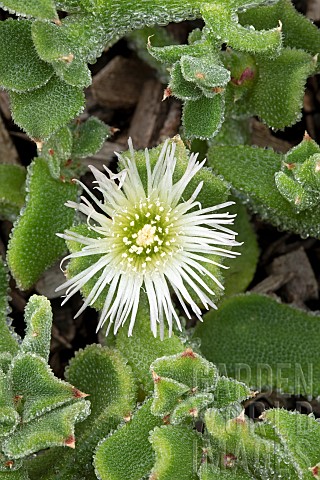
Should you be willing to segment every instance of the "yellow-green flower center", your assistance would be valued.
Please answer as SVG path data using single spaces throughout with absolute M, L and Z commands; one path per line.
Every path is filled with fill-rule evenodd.
M 111 248 L 121 255 L 121 267 L 127 271 L 139 272 L 144 273 L 148 270 L 152 269 L 156 271 L 166 263 L 166 262 L 180 246 L 178 241 L 179 231 L 175 226 L 175 222 L 177 218 L 173 210 L 158 200 L 153 201 L 147 199 L 134 205 L 130 208 L 125 208 L 116 212 L 113 217 L 113 232 L 114 242 Z

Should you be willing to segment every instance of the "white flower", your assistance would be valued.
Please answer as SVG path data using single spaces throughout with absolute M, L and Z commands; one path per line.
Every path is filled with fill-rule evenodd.
M 145 151 L 147 178 L 147 188 L 145 189 L 138 172 L 131 140 L 129 140 L 130 158 L 118 155 L 120 165 L 125 168 L 118 174 L 114 174 L 105 167 L 107 174 L 103 174 L 94 167 L 90 167 L 96 180 L 97 188 L 103 195 L 103 202 L 99 200 L 82 184 L 92 200 L 92 204 L 83 196 L 80 204 L 69 201 L 66 205 L 79 211 L 86 215 L 90 229 L 98 233 L 98 238 L 87 237 L 71 231 L 59 235 L 64 239 L 78 242 L 84 246 L 81 251 L 69 254 L 66 259 L 99 254 L 99 260 L 60 286 L 59 290 L 67 288 L 65 302 L 78 291 L 98 272 L 100 276 L 77 315 L 95 302 L 109 284 L 98 327 L 109 321 L 107 334 L 112 324 L 115 334 L 130 316 L 128 335 L 132 334 L 139 303 L 141 288 L 147 293 L 150 309 L 151 332 L 156 336 L 159 323 L 162 337 L 165 318 L 171 335 L 173 318 L 181 330 L 181 325 L 170 295 L 172 289 L 186 314 L 190 319 L 190 309 L 201 320 L 201 311 L 187 290 L 193 290 L 205 308 L 216 307 L 211 298 L 215 294 L 206 283 L 206 276 L 211 278 L 222 288 L 220 283 L 205 266 L 206 263 L 223 266 L 206 257 L 207 253 L 222 256 L 233 256 L 237 254 L 221 247 L 239 245 L 235 240 L 235 233 L 223 225 L 233 223 L 234 215 L 214 212 L 233 203 L 229 202 L 203 209 L 196 199 L 202 187 L 202 181 L 188 200 L 182 198 L 183 193 L 191 180 L 206 162 L 197 162 L 197 154 L 191 154 L 184 175 L 174 184 L 173 175 L 176 164 L 175 152 L 176 144 L 166 141 L 152 170 L 148 150 Z

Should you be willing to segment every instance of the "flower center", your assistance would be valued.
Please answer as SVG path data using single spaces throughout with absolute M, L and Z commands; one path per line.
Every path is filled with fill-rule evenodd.
M 114 240 L 112 247 L 121 257 L 120 265 L 124 270 L 143 273 L 160 270 L 177 250 L 182 248 L 178 238 L 181 230 L 175 227 L 177 219 L 176 215 L 173 210 L 169 206 L 157 199 L 146 199 L 127 208 L 122 209 L 116 212 L 113 218 L 113 232 L 112 236 Z
M 156 227 L 149 224 L 145 224 L 142 229 L 138 231 L 137 237 L 136 239 L 136 243 L 138 246 L 145 247 L 150 245 L 154 242 L 155 238 Z

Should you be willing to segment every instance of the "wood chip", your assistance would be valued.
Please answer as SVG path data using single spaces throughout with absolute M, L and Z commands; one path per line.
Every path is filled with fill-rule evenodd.
M 158 143 L 165 141 L 165 139 L 174 137 L 178 133 L 181 122 L 181 103 L 173 99 L 171 99 L 166 101 L 170 102 L 169 103 L 169 110 L 165 121 L 161 129 L 159 134 Z
M 274 136 L 271 132 L 268 127 L 257 120 L 252 118 L 251 122 L 252 136 L 252 144 L 262 148 L 271 147 L 276 151 L 282 153 L 286 153 L 293 146 L 288 142 L 280 139 Z
M 270 267 L 270 273 L 276 275 L 286 275 L 284 276 L 294 275 L 283 287 L 283 291 L 288 301 L 300 305 L 305 301 L 319 298 L 318 284 L 310 263 L 304 249 L 301 246 L 299 249 L 281 256 L 274 259 Z
M 251 291 L 254 292 L 262 294 L 267 294 L 275 292 L 280 288 L 284 286 L 289 281 L 294 277 L 294 273 L 291 272 L 290 274 L 273 274 L 267 277 L 262 281 L 253 287 Z
M 167 104 L 161 101 L 163 94 L 163 87 L 161 83 L 155 79 L 151 79 L 146 81 L 142 90 L 137 107 L 133 116 L 129 131 L 129 135 L 132 139 L 133 143 L 135 149 L 140 149 L 156 145 L 158 137 L 158 132 L 164 121 L 167 115 Z
M 11 139 L 2 119 L 0 115 L 0 159 L 1 163 L 20 164 L 19 159 L 17 151 Z
M 101 171 L 103 171 L 103 165 L 108 166 L 114 158 L 115 156 L 114 152 L 120 153 L 128 148 L 127 144 L 125 145 L 121 143 L 115 142 L 106 141 L 99 152 L 94 155 L 81 160 L 81 164 L 86 166 L 90 165 L 94 166 Z
M 45 272 L 38 281 L 35 286 L 36 291 L 41 295 L 45 296 L 50 299 L 58 298 L 66 293 L 63 291 L 55 292 L 55 289 L 60 285 L 66 281 L 65 277 L 63 273 L 60 269 L 60 262 L 59 262 Z
M 92 92 L 98 104 L 108 108 L 130 108 L 135 106 L 139 99 L 143 83 L 152 76 L 152 69 L 137 59 L 129 59 L 119 56 L 117 56 L 110 61 L 98 74 L 93 77 Z
M 306 16 L 310 19 L 314 21 L 319 21 L 320 19 L 320 4 L 319 0 L 308 0 L 307 3 L 307 5 Z

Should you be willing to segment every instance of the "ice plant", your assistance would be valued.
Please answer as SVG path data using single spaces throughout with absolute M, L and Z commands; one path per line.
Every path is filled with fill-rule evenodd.
M 208 284 L 210 279 L 223 289 L 219 280 L 206 268 L 205 263 L 221 266 L 212 255 L 223 256 L 233 256 L 237 254 L 230 251 L 230 247 L 238 244 L 235 240 L 235 233 L 224 225 L 233 223 L 234 215 L 215 212 L 233 203 L 227 202 L 203 209 L 197 198 L 203 186 L 203 181 L 199 182 L 189 199 L 184 200 L 183 195 L 188 185 L 205 163 L 197 161 L 197 154 L 191 154 L 181 178 L 174 182 L 177 164 L 175 140 L 165 142 L 157 159 L 153 162 L 147 149 L 145 153 L 145 180 L 139 171 L 131 140 L 129 140 L 129 156 L 118 155 L 121 171 L 116 175 L 105 167 L 106 175 L 91 166 L 97 188 L 103 197 L 102 201 L 96 198 L 85 185 L 79 182 L 92 200 L 82 197 L 80 204 L 70 201 L 65 205 L 86 214 L 89 231 L 95 232 L 94 236 L 85 236 L 71 230 L 59 235 L 67 241 L 80 243 L 82 248 L 65 257 L 69 259 L 94 255 L 100 257 L 94 263 L 65 282 L 58 290 L 67 289 L 63 304 L 99 272 L 98 278 L 77 315 L 89 305 L 93 305 L 108 286 L 98 328 L 109 320 L 107 331 L 114 325 L 114 333 L 130 316 L 129 335 L 132 334 L 142 289 L 146 292 L 149 303 L 152 334 L 157 335 L 157 325 L 160 324 L 160 336 L 163 334 L 164 318 L 172 332 L 173 317 L 181 330 L 180 321 L 170 296 L 170 286 L 190 319 L 190 309 L 201 320 L 201 310 L 194 298 L 198 297 L 204 308 L 215 307 L 212 298 L 214 292 Z

